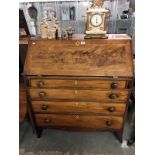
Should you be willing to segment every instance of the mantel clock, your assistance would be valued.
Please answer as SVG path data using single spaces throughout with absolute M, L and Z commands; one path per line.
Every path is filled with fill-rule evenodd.
M 105 25 L 106 16 L 109 11 L 104 8 L 103 7 L 103 0 L 93 0 L 91 7 L 87 10 L 87 19 L 86 30 L 85 34 L 86 32 L 85 38 L 107 38 L 106 34 Z

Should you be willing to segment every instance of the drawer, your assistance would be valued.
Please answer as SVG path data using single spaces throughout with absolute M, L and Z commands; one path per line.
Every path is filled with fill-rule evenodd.
M 39 99 L 40 100 L 58 99 L 73 100 L 93 101 L 127 101 L 129 92 L 128 90 L 81 90 L 63 89 L 29 89 L 30 95 L 33 100 Z
M 102 116 L 82 115 L 69 115 L 47 114 L 35 114 L 36 122 L 37 125 L 40 126 L 46 126 L 63 127 L 72 127 L 87 128 L 102 129 L 106 128 L 111 129 L 119 129 L 122 127 L 123 117 L 113 116 Z
M 32 103 L 33 111 L 37 113 L 91 113 L 98 114 L 96 113 L 111 115 L 123 115 L 125 111 L 126 104 L 120 103 L 119 104 L 115 103 L 108 103 L 90 102 L 61 102 L 43 101 L 32 101 Z
M 47 79 L 31 79 L 30 81 L 30 85 L 31 87 L 44 88 L 57 88 L 55 87 L 60 88 L 67 87 L 86 88 L 98 88 L 102 89 L 106 88 L 110 89 L 110 88 L 114 89 L 121 88 L 125 88 L 126 82 L 127 81 L 120 81 L 104 80 L 63 80 Z

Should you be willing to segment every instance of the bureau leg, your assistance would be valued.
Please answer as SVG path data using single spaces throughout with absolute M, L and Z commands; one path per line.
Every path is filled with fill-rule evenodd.
M 116 137 L 119 141 L 121 144 L 123 140 L 123 129 L 122 129 L 118 131 L 115 131 L 114 133 Z
M 36 130 L 37 138 L 40 138 L 43 131 L 43 128 L 37 127 Z

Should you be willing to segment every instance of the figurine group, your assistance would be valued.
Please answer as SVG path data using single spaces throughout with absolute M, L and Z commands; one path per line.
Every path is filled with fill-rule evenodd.
M 40 25 L 41 38 L 48 39 L 61 38 L 61 36 L 63 40 L 64 39 L 71 38 L 73 33 L 76 31 L 71 27 L 67 27 L 69 28 L 65 31 L 61 31 L 60 25 L 56 18 L 57 17 L 52 16 L 51 22 L 49 23 L 47 22 L 45 18 L 41 20 Z
M 59 37 L 61 37 L 61 32 L 60 25 L 56 18 L 55 18 L 53 15 L 50 23 L 49 23 L 45 20 L 47 19 L 42 19 L 40 23 L 40 27 L 41 37 L 45 39 L 46 38 L 51 39 Z
M 47 22 L 46 18 L 43 18 L 40 23 L 40 27 L 41 37 L 45 39 L 63 38 L 62 39 L 72 38 L 72 34 L 76 31 L 71 27 L 68 27 L 66 31 L 61 31 L 60 24 L 59 22 L 54 15 L 52 15 L 51 20 L 50 22 Z M 104 1 L 105 0 L 92 0 L 92 4 L 90 8 L 92 9 L 101 8 L 103 7 Z

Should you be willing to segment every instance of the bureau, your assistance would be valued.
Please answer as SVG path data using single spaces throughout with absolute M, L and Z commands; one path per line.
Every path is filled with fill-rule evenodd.
M 107 39 L 84 39 L 84 35 L 74 35 L 72 39 L 68 40 L 46 40 L 34 38 L 29 39 L 28 50 L 24 67 L 24 76 L 28 99 L 29 99 L 28 108 L 29 115 L 31 119 L 32 126 L 38 137 L 40 137 L 43 129 L 46 128 L 52 128 L 68 130 L 83 131 L 110 131 L 114 132 L 119 141 L 122 141 L 123 130 L 127 111 L 128 103 L 132 87 L 133 69 L 131 43 L 131 39 L 127 35 L 117 34 L 109 34 Z

